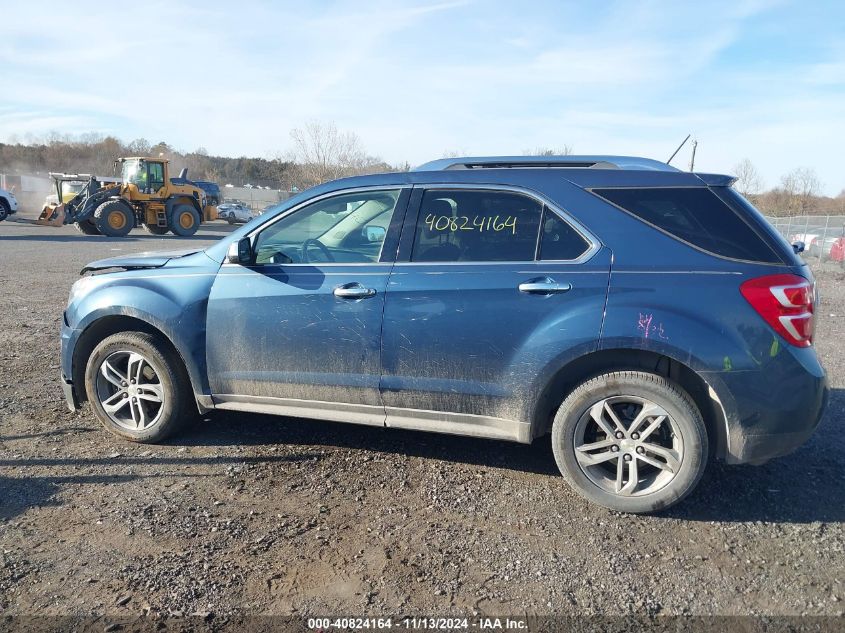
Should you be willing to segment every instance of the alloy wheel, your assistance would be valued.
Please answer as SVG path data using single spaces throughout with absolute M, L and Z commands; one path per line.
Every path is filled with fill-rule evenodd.
M 117 351 L 110 354 L 101 364 L 97 371 L 96 392 L 100 405 L 112 421 L 123 428 L 134 431 L 149 429 L 160 421 L 165 401 L 164 389 L 156 369 L 143 355 L 133 351 Z
M 663 407 L 647 399 L 636 396 L 613 396 L 597 402 L 584 413 L 577 423 L 573 439 L 576 459 L 580 468 L 593 483 L 606 492 L 622 496 L 640 496 L 656 492 L 670 483 L 679 472 L 684 456 L 683 439 L 676 422 Z

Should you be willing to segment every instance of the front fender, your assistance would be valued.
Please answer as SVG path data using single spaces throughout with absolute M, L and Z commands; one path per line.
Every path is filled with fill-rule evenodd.
M 72 347 L 88 328 L 103 318 L 117 316 L 129 317 L 143 321 L 162 333 L 173 345 L 182 358 L 196 392 L 208 394 L 208 385 L 205 356 L 206 311 L 208 292 L 213 278 L 212 274 L 169 275 L 165 276 L 137 274 L 150 271 L 136 271 L 132 277 L 128 273 L 85 278 L 81 281 L 91 280 L 98 285 L 77 299 L 72 294 L 66 314 Z

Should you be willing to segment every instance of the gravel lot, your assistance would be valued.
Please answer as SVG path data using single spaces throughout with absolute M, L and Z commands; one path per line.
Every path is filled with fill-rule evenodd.
M 72 415 L 66 410 L 58 382 L 59 323 L 70 285 L 89 260 L 130 252 L 207 244 L 231 229 L 215 222 L 190 239 L 152 237 L 135 230 L 128 239 L 86 238 L 71 228 L 44 228 L 19 220 L 0 223 L 0 313 L 3 317 L 0 348 L 0 615 L 282 614 L 399 616 L 405 614 L 795 614 L 842 615 L 845 610 L 845 390 L 845 273 L 835 267 L 818 272 L 822 299 L 817 344 L 833 388 L 830 406 L 817 434 L 799 452 L 761 467 L 712 467 L 695 494 L 680 507 L 661 517 L 624 516 L 591 506 L 565 486 L 546 441 L 530 446 L 347 425 L 222 412 L 211 415 L 165 446 L 132 445 L 108 436 L 87 409 Z

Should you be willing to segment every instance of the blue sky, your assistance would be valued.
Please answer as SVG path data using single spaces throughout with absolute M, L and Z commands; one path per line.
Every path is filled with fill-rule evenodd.
M 743 158 L 751 158 L 770 187 L 795 166 L 815 168 L 829 195 L 845 189 L 845 3 L 832 1 L 770 2 L 765 0 L 717 2 L 506 2 L 475 0 L 418 0 L 411 2 L 255 2 L 70 3 L 19 2 L 4 8 L 0 29 L 0 140 L 26 140 L 28 135 L 99 133 L 166 142 L 185 151 L 204 146 L 211 154 L 277 156 L 291 150 L 290 130 L 312 120 L 329 121 L 360 136 L 368 152 L 391 162 L 416 164 L 452 151 L 474 154 L 519 154 L 531 148 L 571 146 L 576 153 L 636 154 L 665 160 L 688 132 L 699 141 L 696 168 L 724 173 Z M 675 161 L 685 166 L 690 156 L 685 149 Z

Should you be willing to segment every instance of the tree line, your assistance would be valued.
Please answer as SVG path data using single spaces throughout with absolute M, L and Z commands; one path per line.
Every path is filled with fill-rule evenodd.
M 114 174 L 114 162 L 117 158 L 134 156 L 163 157 L 170 161 L 171 175 L 176 175 L 184 168 L 188 168 L 188 178 L 238 186 L 250 185 L 290 191 L 305 188 L 336 178 L 371 173 L 410 169 L 408 164 L 394 166 L 366 153 L 357 134 L 339 132 L 334 124 L 313 122 L 291 132 L 293 148 L 289 153 L 270 158 L 212 156 L 202 147 L 190 152 L 183 152 L 163 141 L 154 144 L 143 138 L 125 142 L 115 137 L 95 134 L 71 135 L 52 134 L 44 138 L 28 139 L 26 143 L 16 142 L 0 143 L 0 173 L 46 176 L 50 172 L 74 173 L 110 176 Z
M 821 194 L 822 184 L 814 170 L 806 167 L 796 168 L 782 176 L 778 184 L 766 190 L 761 176 L 751 160 L 746 158 L 735 165 L 731 173 L 737 177 L 734 187 L 766 215 L 781 216 L 816 214 L 828 215 L 837 214 L 845 214 L 845 188 L 834 199 Z
M 112 136 L 85 134 L 77 136 L 53 134 L 41 139 L 27 139 L 26 143 L 14 142 L 0 143 L 0 173 L 36 175 L 53 171 L 68 173 L 87 173 L 104 176 L 112 175 L 114 159 L 132 156 L 164 157 L 171 161 L 171 172 L 175 175 L 183 168 L 188 168 L 189 178 L 239 186 L 250 185 L 289 191 L 306 188 L 335 178 L 380 172 L 409 170 L 410 164 L 391 165 L 366 152 L 360 138 L 353 133 L 339 131 L 334 124 L 313 121 L 291 131 L 292 150 L 272 158 L 212 156 L 202 147 L 190 152 L 181 152 L 164 141 L 153 144 L 142 138 L 126 142 Z M 822 185 L 814 170 L 805 167 L 797 168 L 784 175 L 776 186 L 766 189 L 758 171 L 749 159 L 744 159 L 732 168 L 737 179 L 735 187 L 766 215 L 845 214 L 845 189 L 835 199 L 821 195 Z M 538 155 L 569 154 L 573 151 L 567 144 L 557 148 L 537 148 L 523 153 Z M 444 157 L 467 153 L 446 151 Z
M 78 137 L 52 135 L 48 138 L 28 143 L 0 143 L 0 172 L 33 175 L 45 175 L 49 172 L 82 173 L 104 176 L 113 176 L 113 165 L 116 158 L 133 156 L 162 157 L 169 159 L 172 164 L 171 171 L 174 175 L 187 166 L 191 179 L 215 181 L 222 185 L 228 182 L 239 186 L 247 183 L 278 188 L 292 164 L 276 159 L 210 156 L 203 148 L 190 152 L 180 152 L 165 142 L 152 144 L 143 137 L 126 143 L 112 136 L 84 135 Z

